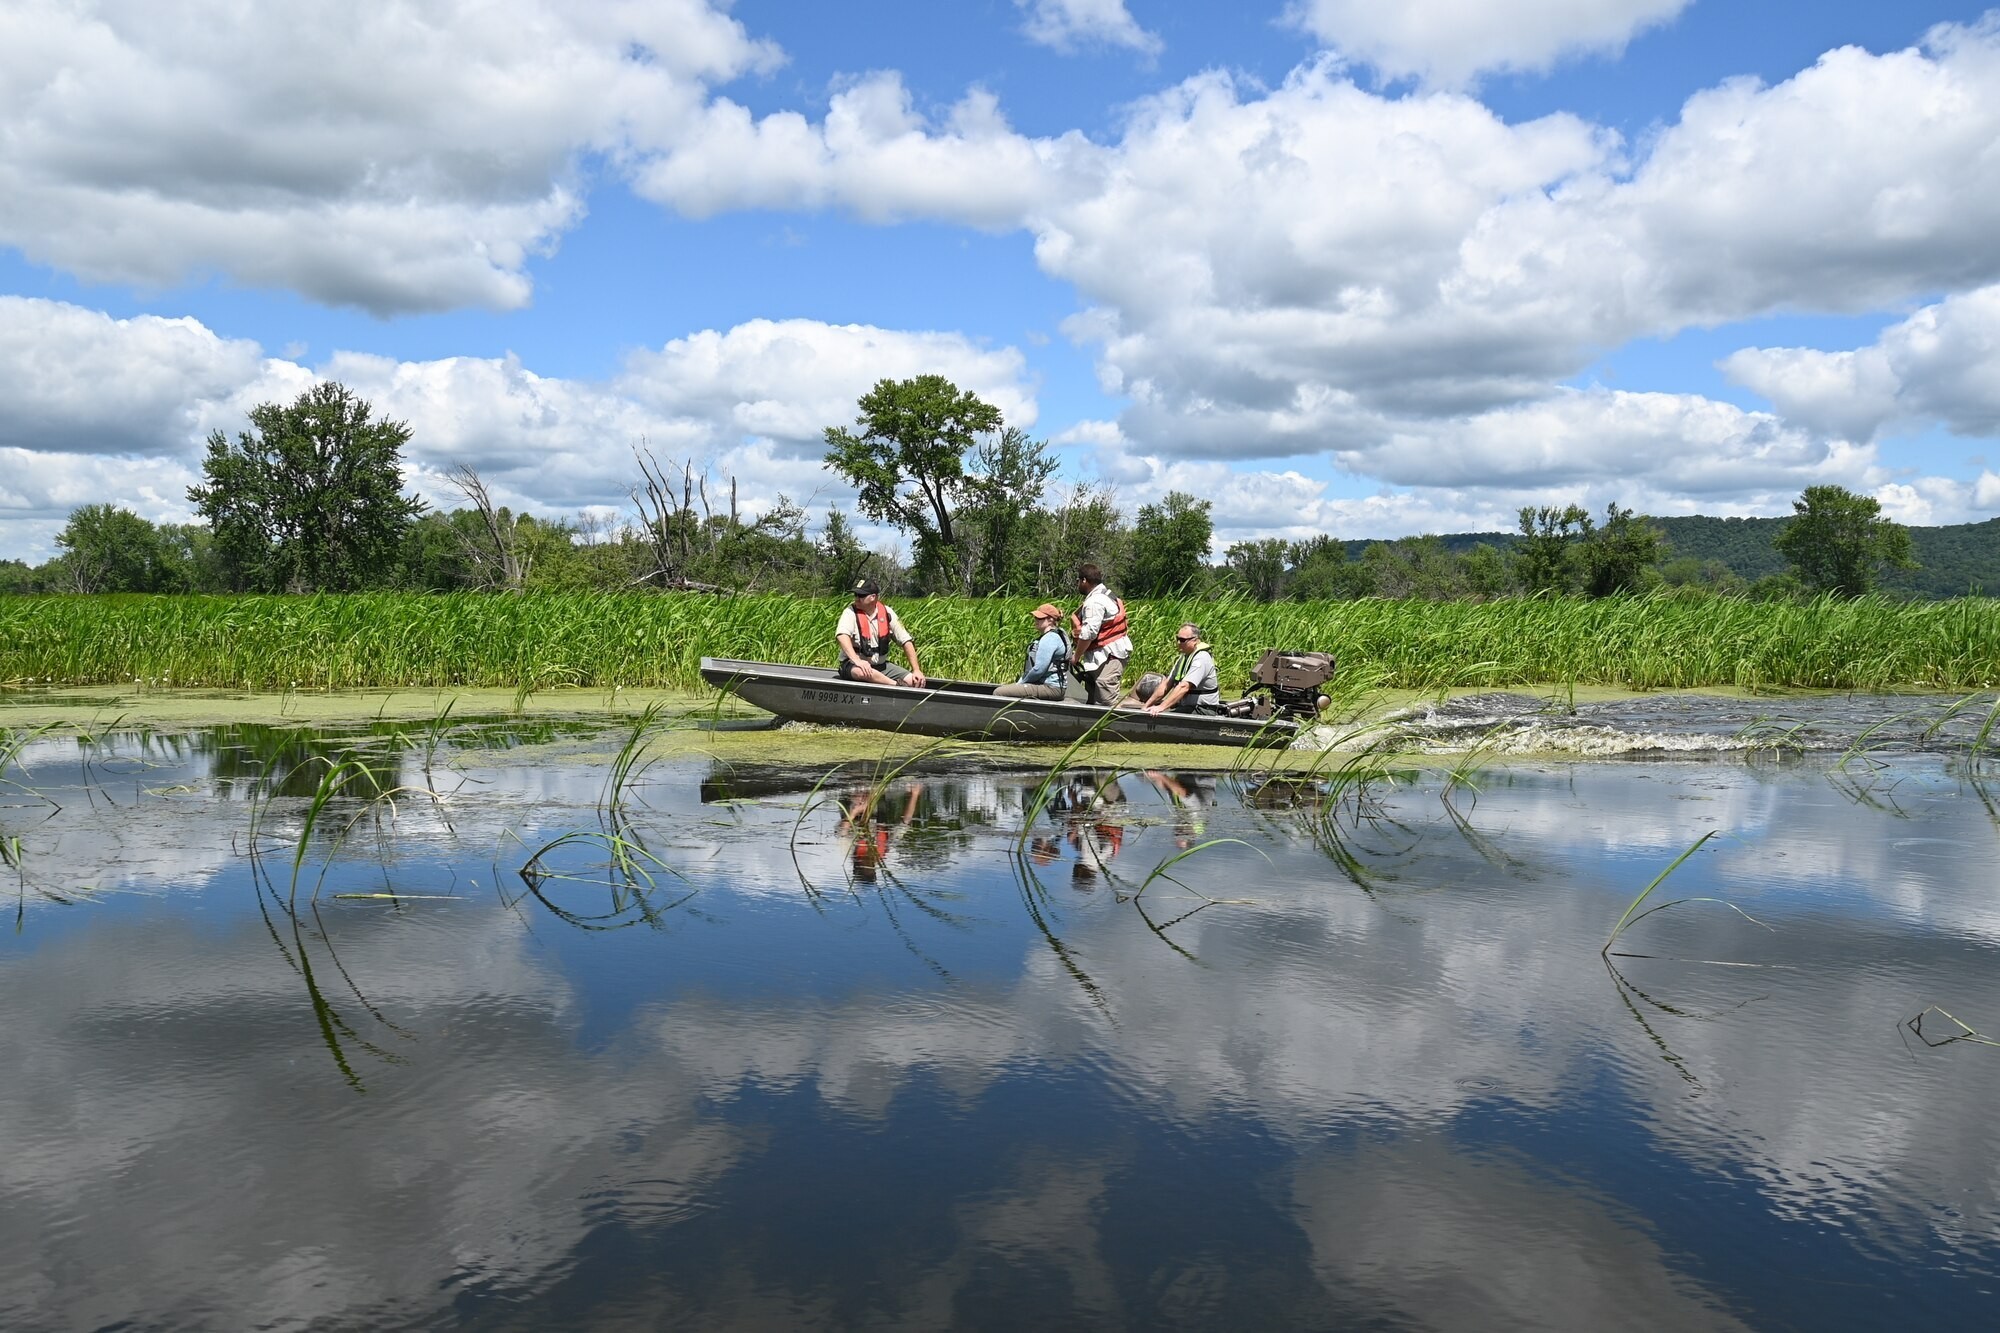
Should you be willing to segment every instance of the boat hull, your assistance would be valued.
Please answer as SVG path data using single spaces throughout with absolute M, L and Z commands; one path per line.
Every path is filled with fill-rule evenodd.
M 1091 732 L 1104 741 L 1235 746 L 1287 745 L 1297 734 L 1297 725 L 1285 719 L 1268 720 L 1112 709 L 1077 702 L 1011 699 L 995 696 L 993 684 L 935 679 L 923 690 L 842 679 L 835 670 L 735 659 L 703 657 L 700 668 L 704 680 L 786 720 L 885 730 L 910 734 L 1024 742 L 1070 742 Z

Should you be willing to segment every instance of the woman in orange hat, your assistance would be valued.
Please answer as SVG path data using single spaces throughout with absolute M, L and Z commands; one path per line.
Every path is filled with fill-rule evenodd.
M 1031 613 L 1037 627 L 1037 636 L 1026 652 L 1023 671 L 1017 683 L 999 685 L 994 692 L 998 697 L 1056 700 L 1064 699 L 1071 652 L 1071 642 L 1061 627 L 1063 612 L 1053 604 L 1043 603 Z

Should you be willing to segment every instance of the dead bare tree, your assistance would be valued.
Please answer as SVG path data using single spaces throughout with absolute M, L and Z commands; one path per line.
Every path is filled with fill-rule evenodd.
M 682 463 L 677 479 L 642 442 L 632 450 L 643 480 L 627 492 L 639 514 L 639 528 L 654 566 L 631 581 L 633 585 L 650 582 L 657 587 L 720 593 L 726 590 L 715 585 L 695 581 L 688 576 L 698 554 L 707 552 L 711 544 L 711 513 L 706 491 L 706 469 L 697 474 L 691 460 Z M 697 498 L 702 511 L 699 520 L 694 513 Z
M 523 588 L 533 563 L 532 553 L 524 553 L 518 516 L 495 505 L 481 478 L 473 468 L 461 462 L 446 473 L 445 480 L 474 509 L 479 520 L 480 532 L 470 534 L 454 526 L 463 554 L 486 585 L 511 590 Z

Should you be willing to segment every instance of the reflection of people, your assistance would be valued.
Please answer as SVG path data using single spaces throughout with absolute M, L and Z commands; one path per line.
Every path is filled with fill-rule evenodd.
M 1107 873 L 1108 864 L 1122 852 L 1125 830 L 1123 816 L 1114 808 L 1126 802 L 1125 794 L 1115 778 L 1098 785 L 1088 775 L 1078 775 L 1069 782 L 1052 808 L 1066 815 L 1066 839 L 1076 852 L 1071 874 L 1078 887 L 1086 887 L 1101 874 Z
M 858 789 L 842 802 L 842 815 L 837 832 L 850 839 L 853 875 L 856 880 L 874 884 L 890 850 L 893 828 L 913 822 L 917 815 L 923 784 L 911 784 L 900 818 L 877 814 L 875 808 L 881 792 L 872 788 Z
M 1124 667 L 1132 652 L 1125 607 L 1104 585 L 1102 571 L 1096 563 L 1085 563 L 1078 569 L 1077 586 L 1083 598 L 1078 612 L 1072 617 L 1077 674 L 1085 689 L 1086 702 L 1110 707 L 1118 700 Z
M 1201 640 L 1199 627 L 1192 623 L 1179 626 L 1176 637 L 1178 656 L 1166 677 L 1149 672 L 1138 682 L 1133 698 L 1144 705 L 1144 711 L 1157 714 L 1166 711 L 1189 712 L 1221 712 L 1222 708 L 1218 673 L 1209 645 Z
M 874 580 L 864 578 L 854 583 L 852 604 L 843 610 L 836 625 L 836 638 L 840 653 L 839 674 L 842 678 L 884 684 L 904 684 L 920 688 L 926 684 L 913 638 L 905 629 L 896 613 L 879 599 L 879 588 Z M 886 654 L 891 640 L 900 644 L 909 663 L 909 670 L 887 661 Z
M 1058 607 L 1045 602 L 1031 613 L 1037 627 L 1037 637 L 1028 649 L 1022 674 L 1016 683 L 999 685 L 994 692 L 998 697 L 1062 700 L 1065 695 L 1071 647 L 1068 637 L 1060 627 L 1063 614 Z
M 1174 825 L 1176 846 L 1184 850 L 1205 833 L 1206 824 L 1205 814 L 1210 796 L 1196 774 L 1178 774 L 1149 769 L 1144 776 L 1155 785 L 1175 808 Z

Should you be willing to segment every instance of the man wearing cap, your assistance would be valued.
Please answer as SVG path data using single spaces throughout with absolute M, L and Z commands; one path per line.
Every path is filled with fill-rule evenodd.
M 1078 613 L 1071 618 L 1075 636 L 1074 649 L 1078 676 L 1084 685 L 1087 703 L 1108 706 L 1118 702 L 1124 667 L 1132 652 L 1124 604 L 1104 586 L 1101 568 L 1093 562 L 1080 565 L 1076 584 L 1082 600 Z
M 842 678 L 884 684 L 903 684 L 922 689 L 927 684 L 914 642 L 894 611 L 879 601 L 879 587 L 873 579 L 862 578 L 853 585 L 853 603 L 842 611 L 836 627 L 836 638 L 840 653 L 838 673 Z M 909 670 L 888 662 L 885 654 L 891 641 L 900 644 L 909 663 Z
M 1039 633 L 1027 652 L 1023 671 L 1017 683 L 999 685 L 994 692 L 998 697 L 1060 700 L 1065 697 L 1071 645 L 1060 627 L 1064 612 L 1053 604 L 1045 603 L 1030 612 Z

